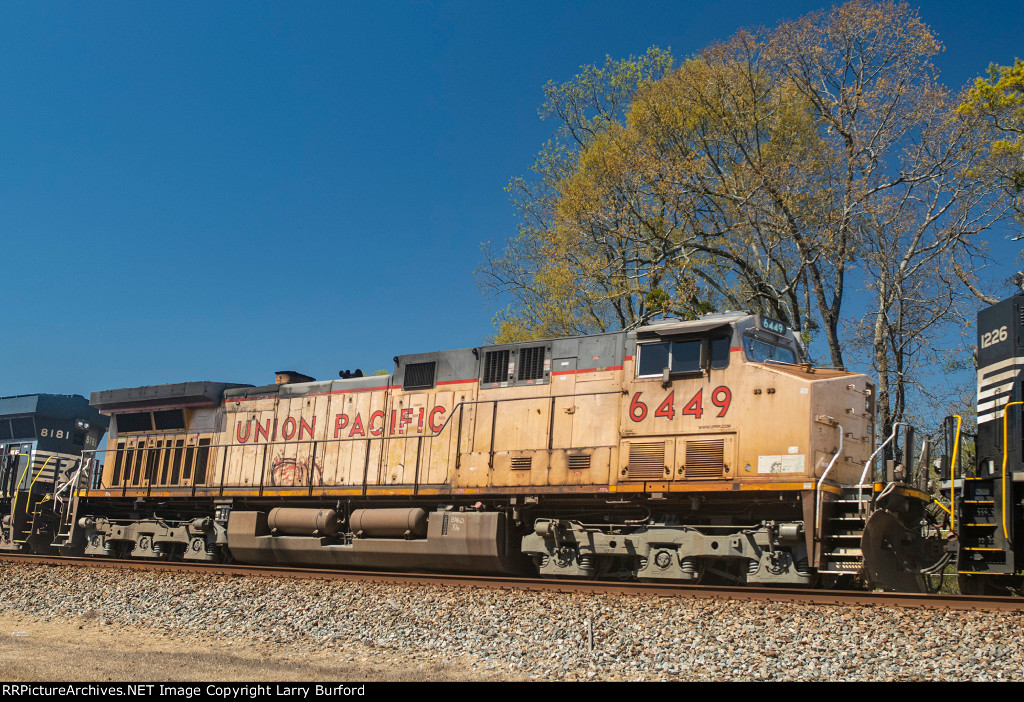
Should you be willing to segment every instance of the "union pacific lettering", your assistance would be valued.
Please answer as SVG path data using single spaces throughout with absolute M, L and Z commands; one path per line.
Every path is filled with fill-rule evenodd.
M 254 443 L 258 443 L 261 436 L 265 442 L 277 441 L 279 435 L 282 440 L 303 440 L 304 438 L 313 439 L 315 434 L 316 420 L 315 415 L 308 423 L 305 418 L 286 417 L 280 424 L 280 431 L 278 419 L 267 419 L 265 423 L 254 420 L 245 420 L 243 432 L 243 421 L 237 421 L 236 432 L 236 439 L 238 443 L 247 443 L 251 438 Z M 255 423 L 255 431 L 252 430 Z
M 445 427 L 447 408 L 438 404 L 428 411 L 424 407 L 393 410 L 387 415 L 384 410 L 373 410 L 364 421 L 362 413 L 353 414 L 341 413 L 334 415 L 333 439 L 353 439 L 385 436 L 386 428 L 388 436 L 410 433 L 422 434 L 427 430 L 435 434 Z M 236 427 L 236 441 L 241 444 L 279 441 L 314 439 L 316 424 L 315 416 L 308 422 L 303 417 L 295 418 L 289 416 L 281 422 L 277 419 L 268 419 L 264 422 L 253 420 L 238 421 Z

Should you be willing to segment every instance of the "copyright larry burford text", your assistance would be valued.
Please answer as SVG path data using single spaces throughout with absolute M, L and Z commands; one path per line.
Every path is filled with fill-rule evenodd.
M 0 684 L 0 696 L 52 696 L 56 695 L 68 697 L 136 697 L 178 699 L 190 699 L 202 697 L 211 697 L 223 700 L 255 699 L 265 697 L 279 697 L 300 700 L 335 697 L 364 697 L 366 693 L 365 685 L 320 684 L 291 685 L 282 683 L 258 684 L 221 684 L 213 683 L 196 685 L 151 683 L 139 684 Z

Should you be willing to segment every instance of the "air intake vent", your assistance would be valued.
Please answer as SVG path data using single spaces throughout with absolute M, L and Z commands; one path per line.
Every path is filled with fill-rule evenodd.
M 724 440 L 686 441 L 685 464 L 685 475 L 687 479 L 697 479 L 720 478 L 724 476 Z
M 545 346 L 521 348 L 519 352 L 518 369 L 518 381 L 530 380 L 543 379 L 544 375 Z
M 508 379 L 508 365 L 510 351 L 506 350 L 486 352 L 484 362 L 484 371 L 482 381 L 484 383 L 495 383 L 506 382 Z
M 576 471 L 588 469 L 591 467 L 591 455 L 576 454 L 576 455 L 568 455 L 568 468 L 571 470 Z
M 523 457 L 513 457 L 511 460 L 511 470 L 530 470 L 532 467 L 532 458 L 528 456 Z
M 649 480 L 664 479 L 666 470 L 665 461 L 665 442 L 636 443 L 629 443 L 629 458 L 627 479 Z
M 405 369 L 403 390 L 424 389 L 434 388 L 435 366 L 436 362 L 425 362 L 408 364 Z

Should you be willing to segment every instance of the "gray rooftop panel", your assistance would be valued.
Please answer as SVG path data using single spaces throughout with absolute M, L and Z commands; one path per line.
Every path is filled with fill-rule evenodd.
M 90 402 L 93 406 L 106 413 L 143 410 L 163 407 L 204 406 L 219 405 L 227 389 L 247 386 L 239 384 L 204 381 L 190 382 L 101 391 L 92 393 Z

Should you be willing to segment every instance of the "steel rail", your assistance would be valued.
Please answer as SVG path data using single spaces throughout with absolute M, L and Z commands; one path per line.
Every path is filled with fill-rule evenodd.
M 975 596 L 836 590 L 743 587 L 554 579 L 421 573 L 400 573 L 377 571 L 355 571 L 207 563 L 198 563 L 50 556 L 9 553 L 0 555 L 0 563 L 22 563 L 57 566 L 117 568 L 132 570 L 199 573 L 235 577 L 259 577 L 334 580 L 391 584 L 449 586 L 540 592 L 608 594 L 681 598 L 802 603 L 844 606 L 880 606 L 940 610 L 994 611 L 1024 611 L 1024 598 L 1007 596 Z

